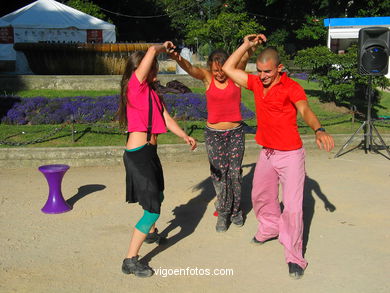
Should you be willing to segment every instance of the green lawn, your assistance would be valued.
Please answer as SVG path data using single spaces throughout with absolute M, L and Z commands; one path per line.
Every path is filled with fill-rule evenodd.
M 7 142 L 21 143 L 22 146 L 29 147 L 58 147 L 81 146 L 96 146 L 123 145 L 126 137 L 123 130 L 119 129 L 116 123 L 110 124 L 100 124 L 86 125 L 80 124 L 74 125 L 73 129 L 71 125 L 8 125 L 0 124 L 0 143 L 7 138 Z M 317 96 L 320 90 L 317 83 L 297 80 L 307 91 L 310 105 L 328 131 L 333 134 L 351 134 L 360 126 L 361 122 L 351 123 L 352 115 L 342 111 L 343 109 L 330 104 L 325 104 L 320 102 Z M 37 96 L 54 97 L 91 96 L 93 97 L 119 94 L 115 91 L 75 91 L 35 90 L 33 91 L 23 91 L 14 93 L 14 95 L 24 97 L 33 97 Z M 199 141 L 203 141 L 203 132 L 204 122 L 182 121 L 178 122 L 189 133 Z M 390 93 L 386 92 L 381 92 L 381 98 L 379 106 L 377 107 L 378 115 L 386 116 L 390 116 Z M 242 94 L 243 103 L 251 110 L 255 110 L 253 95 L 250 91 L 243 89 Z M 171 133 L 167 133 L 159 137 L 159 144 L 176 143 L 180 143 L 183 141 Z M 299 117 L 298 121 L 300 134 L 311 134 L 312 132 Z M 377 128 L 380 133 L 390 133 L 390 124 L 376 124 Z M 204 88 L 194 88 L 192 92 L 199 93 L 204 93 Z M 256 126 L 255 119 L 245 121 L 250 126 Z M 25 145 L 24 142 L 30 142 L 33 141 L 39 141 L 39 143 L 29 144 Z M 9 145 L 0 144 L 0 147 L 9 147 Z M 253 138 L 253 135 L 248 134 L 247 139 Z

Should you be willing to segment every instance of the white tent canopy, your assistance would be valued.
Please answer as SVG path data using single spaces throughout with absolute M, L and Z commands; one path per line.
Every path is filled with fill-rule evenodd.
M 53 0 L 39 0 L 2 17 L 1 19 L 12 24 L 13 28 L 66 28 L 89 29 L 106 29 L 111 30 L 116 29 L 114 25 L 92 16 Z
M 9 23 L 5 21 L 0 18 L 0 27 L 5 27 L 10 26 L 10 23 Z
M 15 36 L 15 43 L 20 42 L 59 41 L 57 42 L 88 42 L 88 30 L 98 30 L 102 32 L 100 42 L 116 42 L 115 25 L 109 23 L 95 17 L 89 15 L 53 0 L 39 0 L 2 17 L 0 20 L 7 22 L 14 28 Z
M 95 43 L 116 43 L 115 25 L 109 23 L 53 0 L 39 0 L 30 4 L 0 18 L 0 21 L 4 22 L 13 27 L 14 43 L 57 42 L 63 43 L 74 42 L 84 43 L 88 42 Z M 18 67 L 18 60 L 24 59 L 23 53 L 12 50 L 6 57 L 0 56 L 4 60 L 16 60 L 16 70 L 21 73 L 24 69 Z

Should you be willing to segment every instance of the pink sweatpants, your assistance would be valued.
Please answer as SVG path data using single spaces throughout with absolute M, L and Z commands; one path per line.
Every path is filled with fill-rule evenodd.
M 305 168 L 304 164 L 305 152 L 303 148 L 291 151 L 281 151 L 264 148 L 260 153 L 256 166 L 253 180 L 252 197 L 253 210 L 259 223 L 258 230 L 255 236 L 257 240 L 262 241 L 278 236 L 280 243 L 284 246 L 286 263 L 290 262 L 295 263 L 306 269 L 307 263 L 302 254 L 303 222 L 303 214 L 302 209 L 303 193 L 305 174 Z M 281 184 L 282 189 L 282 200 L 284 207 L 282 214 L 281 211 L 278 197 L 279 183 Z

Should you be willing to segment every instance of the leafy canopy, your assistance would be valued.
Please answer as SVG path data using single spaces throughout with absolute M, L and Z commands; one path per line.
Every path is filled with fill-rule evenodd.
M 345 54 L 338 54 L 331 52 L 326 46 L 319 46 L 302 50 L 298 52 L 293 62 L 302 68 L 310 70 L 310 79 L 319 81 L 323 94 L 321 98 L 325 101 L 332 101 L 338 104 L 350 105 L 354 103 L 360 110 L 364 110 L 365 92 L 367 87 L 370 83 L 370 76 L 359 74 L 358 70 L 357 45 L 352 45 Z M 388 87 L 390 84 L 389 80 L 383 76 L 376 76 L 372 78 L 372 84 L 373 88 L 380 87 Z
M 85 13 L 100 19 L 105 20 L 109 22 L 112 22 L 101 10 L 97 5 L 92 2 L 94 1 L 84 0 L 70 0 L 66 2 L 66 5 L 81 11 Z
M 200 43 L 211 43 L 214 48 L 222 48 L 231 53 L 241 42 L 244 36 L 250 34 L 260 32 L 265 28 L 251 18 L 245 13 L 236 13 L 222 12 L 214 19 L 209 19 L 205 24 L 201 21 L 193 21 L 187 26 L 186 43 L 190 45 L 194 45 L 197 38 Z

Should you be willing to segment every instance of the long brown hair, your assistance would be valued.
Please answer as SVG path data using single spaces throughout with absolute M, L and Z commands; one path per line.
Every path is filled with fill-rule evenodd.
M 130 78 L 133 73 L 137 68 L 141 62 L 146 53 L 145 51 L 134 51 L 129 57 L 126 63 L 125 69 L 121 81 L 121 91 L 119 99 L 119 105 L 117 113 L 118 120 L 121 127 L 127 127 L 127 116 L 126 109 L 127 101 L 128 83 Z M 152 70 L 158 70 L 158 65 L 156 57 L 155 61 L 151 69 Z

